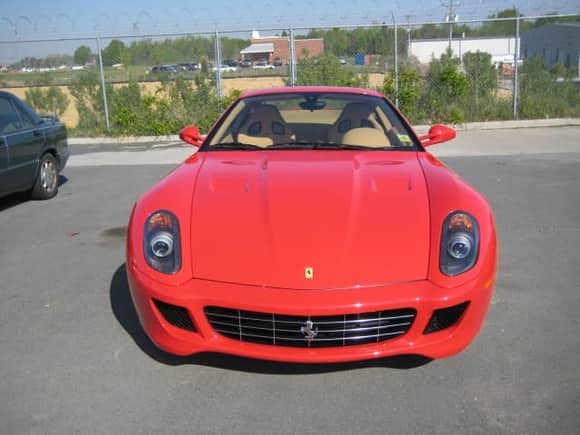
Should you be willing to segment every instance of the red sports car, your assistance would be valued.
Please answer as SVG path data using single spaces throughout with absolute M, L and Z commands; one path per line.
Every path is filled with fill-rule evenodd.
M 138 200 L 131 215 L 127 242 L 127 268 L 132 297 L 144 330 L 158 347 L 171 354 L 186 355 L 202 352 L 218 352 L 271 360 L 320 363 L 359 360 L 411 353 L 431 358 L 448 357 L 464 349 L 474 338 L 482 324 L 491 297 L 496 268 L 496 237 L 492 212 L 485 199 L 423 148 L 455 137 L 455 131 L 445 126 L 433 126 L 428 135 L 418 137 L 398 110 L 380 93 L 362 89 L 323 87 L 296 87 L 255 91 L 244 94 L 227 109 L 205 138 L 192 126 L 181 131 L 181 138 L 200 149 Z

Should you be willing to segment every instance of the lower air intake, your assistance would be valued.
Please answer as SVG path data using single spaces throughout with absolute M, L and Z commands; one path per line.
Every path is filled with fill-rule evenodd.
M 176 327 L 193 332 L 197 331 L 186 309 L 182 307 L 170 304 L 154 299 L 153 300 L 154 304 L 165 319 L 169 323 Z

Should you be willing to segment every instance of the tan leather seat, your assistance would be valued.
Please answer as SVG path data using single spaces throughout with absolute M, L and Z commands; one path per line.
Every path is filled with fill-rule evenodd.
M 293 142 L 295 137 L 280 114 L 279 110 L 275 106 L 268 104 L 259 104 L 249 109 L 248 118 L 238 133 L 238 141 L 259 146 L 266 147 L 273 144 Z
M 343 135 L 341 143 L 344 145 L 349 145 L 373 147 L 379 148 L 391 146 L 390 142 L 383 132 L 373 128 L 366 128 L 353 128 Z
M 356 128 L 380 128 L 375 116 L 374 109 L 371 105 L 363 103 L 349 103 L 344 108 L 340 116 L 330 129 L 328 136 L 328 141 L 332 143 L 341 143 L 344 135 L 350 130 Z

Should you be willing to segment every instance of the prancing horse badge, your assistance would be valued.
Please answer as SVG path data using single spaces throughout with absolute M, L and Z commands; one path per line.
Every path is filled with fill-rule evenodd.
M 305 270 L 305 278 L 308 279 L 313 279 L 313 267 L 306 267 Z

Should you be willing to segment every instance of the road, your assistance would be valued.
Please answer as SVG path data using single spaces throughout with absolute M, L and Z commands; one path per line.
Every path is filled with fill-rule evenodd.
M 494 208 L 500 243 L 499 272 L 492 304 L 482 331 L 472 345 L 458 356 L 421 365 L 421 361 L 393 359 L 351 364 L 313 366 L 275 363 L 212 355 L 173 359 L 157 351 L 140 330 L 129 296 L 124 268 L 124 233 L 130 209 L 137 196 L 168 172 L 178 160 L 193 151 L 190 147 L 174 145 L 143 145 L 120 150 L 110 147 L 75 147 L 57 198 L 43 202 L 24 201 L 20 196 L 0 199 L 0 434 L 78 434 L 187 433 L 214 434 L 236 433 L 317 434 L 325 433 L 400 434 L 573 434 L 580 428 L 580 295 L 576 276 L 580 263 L 580 127 L 460 133 L 457 142 L 434 147 L 432 151 L 487 196 Z

